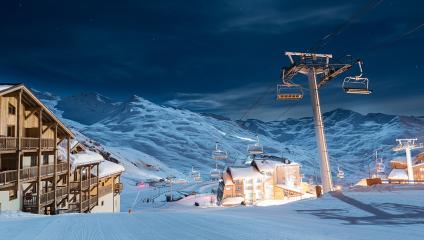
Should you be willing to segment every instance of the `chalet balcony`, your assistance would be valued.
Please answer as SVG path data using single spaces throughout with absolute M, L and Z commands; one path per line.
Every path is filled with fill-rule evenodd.
M 0 137 L 0 151 L 13 151 L 17 150 L 18 142 L 18 138 L 14 137 L 2 137 L 4 136 Z M 22 150 L 35 150 L 39 148 L 40 144 L 40 139 L 36 137 L 21 137 L 20 140 Z M 56 145 L 54 139 L 46 138 L 42 138 L 41 141 L 41 148 L 45 150 L 52 150 L 54 149 Z
M 24 209 L 33 209 L 37 207 L 37 194 L 29 194 L 23 198 L 23 205 Z M 50 204 L 54 202 L 54 190 L 52 190 L 47 192 L 43 191 L 42 192 L 40 196 L 40 204 L 41 206 L 45 206 Z
M 60 163 L 60 161 L 57 165 L 57 173 L 61 174 L 62 173 L 66 173 L 68 170 L 68 163 L 64 162 Z
M 29 167 L 21 169 L 20 170 L 20 180 L 24 181 L 33 180 L 37 179 L 38 175 L 38 166 L 31 166 L 33 167 Z
M 89 201 L 90 209 L 92 208 L 98 204 L 98 197 L 96 196 L 91 196 Z
M 80 187 L 80 182 L 70 182 L 69 185 L 71 191 L 79 191 Z
M 39 138 L 24 137 L 22 138 L 21 139 L 21 148 L 25 150 L 38 149 L 39 147 Z
M 123 190 L 123 184 L 121 183 L 116 183 L 115 186 L 115 193 L 119 193 L 118 194 L 122 192 Z
M 16 150 L 17 146 L 17 138 L 11 137 L 0 137 L 0 151 L 12 151 Z
M 7 185 L 13 183 L 17 181 L 17 170 L 7 170 L 9 171 L 4 171 L 0 172 L 0 186 L 5 185 Z
M 59 200 L 62 198 L 67 196 L 68 192 L 68 187 L 64 186 L 66 187 L 58 187 L 56 191 L 56 199 Z
M 40 172 L 41 177 L 44 177 L 53 175 L 55 170 L 53 163 L 52 165 L 41 165 Z
M 51 190 L 51 191 L 43 193 L 40 196 L 40 204 L 44 206 L 44 205 L 48 205 L 54 202 L 54 194 L 55 194 L 54 190 Z
M 111 187 L 114 185 L 107 185 L 105 186 L 99 187 L 99 190 L 98 197 L 102 197 L 113 192 L 113 188 Z
M 97 185 L 98 181 L 98 177 L 92 177 L 90 180 L 90 186 Z
M 89 185 L 89 180 L 88 179 L 81 182 L 81 189 L 86 190 L 84 189 L 88 189 Z
M 84 211 L 88 210 L 89 206 L 89 200 L 87 199 L 85 200 L 84 200 L 80 203 L 81 205 L 81 210 Z

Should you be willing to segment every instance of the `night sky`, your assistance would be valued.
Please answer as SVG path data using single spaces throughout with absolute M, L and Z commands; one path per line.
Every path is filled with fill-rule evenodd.
M 351 109 L 362 113 L 375 112 L 424 116 L 424 19 L 423 14 L 424 2 L 417 0 L 390 1 L 386 0 L 328 1 L 241 0 L 237 1 L 123 1 L 90 0 L 56 1 L 5 0 L 0 2 L 0 82 L 22 82 L 33 88 L 63 96 L 86 92 L 97 92 L 122 101 L 136 94 L 157 103 L 194 110 L 200 112 L 211 112 L 237 119 L 241 117 L 272 120 L 311 115 L 309 95 L 295 105 L 275 101 L 275 87 L 279 80 L 280 68 L 289 64 L 287 57 L 283 56 L 283 51 L 306 51 L 320 44 L 323 37 L 332 34 L 316 52 L 331 53 L 337 58 L 349 54 L 364 61 L 364 69 L 374 93 L 368 96 L 353 96 L 344 94 L 341 88 L 342 78 L 336 79 L 321 90 L 323 111 L 339 108 Z M 307 83 L 306 77 L 298 76 L 301 82 Z M 247 109 L 256 102 L 255 107 L 246 114 Z M 349 73 L 356 74 L 357 68 L 352 68 Z

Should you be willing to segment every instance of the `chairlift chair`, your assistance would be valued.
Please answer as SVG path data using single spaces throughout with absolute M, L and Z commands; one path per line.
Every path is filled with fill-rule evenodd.
M 301 100 L 303 97 L 304 96 L 302 87 L 301 86 L 301 85 L 290 83 L 283 83 L 277 85 L 277 100 L 288 101 L 292 101 Z
M 372 92 L 369 88 L 369 82 L 368 78 L 364 77 L 362 77 L 363 73 L 362 67 L 362 63 L 359 59 L 357 62 L 360 70 L 360 74 L 356 76 L 349 76 L 345 78 L 343 82 L 342 87 L 344 89 L 345 93 L 352 94 L 371 94 Z
M 218 169 L 213 169 L 210 171 L 210 175 L 211 179 L 220 179 L 222 175 L 222 171 Z
M 344 171 L 339 167 L 338 166 L 337 173 L 337 177 L 340 179 L 344 179 Z
M 262 154 L 263 152 L 263 146 L 261 145 L 259 141 L 259 137 L 257 135 L 257 142 L 254 144 L 252 144 L 248 145 L 248 146 L 247 150 L 249 155 L 255 155 Z
M 376 162 L 376 173 L 378 174 L 385 173 L 385 166 L 383 161 L 381 157 L 380 159 L 377 159 Z
M 215 149 L 212 153 L 212 158 L 215 160 L 225 160 L 229 157 L 228 156 L 227 152 L 220 149 L 219 148 L 218 143 L 216 143 L 216 145 Z

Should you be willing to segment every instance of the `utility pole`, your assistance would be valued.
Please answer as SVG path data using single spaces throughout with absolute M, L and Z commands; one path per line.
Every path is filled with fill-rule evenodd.
M 396 139 L 397 143 L 399 144 L 392 149 L 396 152 L 401 151 L 405 151 L 406 155 L 407 167 L 408 177 L 409 183 L 415 184 L 414 183 L 414 175 L 413 171 L 411 154 L 411 150 L 423 148 L 423 144 L 421 143 L 417 143 L 415 142 L 419 139 L 415 138 L 416 139 Z
M 330 167 L 328 150 L 324 131 L 324 127 L 321 110 L 319 92 L 319 88 L 327 83 L 334 78 L 351 68 L 353 64 L 351 60 L 345 63 L 331 63 L 332 55 L 330 54 L 304 53 L 298 52 L 285 52 L 285 54 L 289 59 L 291 64 L 288 68 L 283 68 L 281 76 L 282 84 L 277 85 L 277 100 L 287 100 L 291 101 L 303 99 L 303 86 L 292 82 L 293 77 L 299 73 L 308 77 L 314 121 L 315 132 L 319 158 L 321 178 L 324 193 L 328 192 L 333 190 L 333 184 Z

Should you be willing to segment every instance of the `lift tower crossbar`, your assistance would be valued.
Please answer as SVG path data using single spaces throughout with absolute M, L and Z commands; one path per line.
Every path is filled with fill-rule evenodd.
M 351 68 L 353 64 L 351 60 L 344 63 L 331 63 L 332 54 L 303 53 L 299 52 L 284 52 L 292 64 L 288 67 L 282 69 L 282 74 L 281 76 L 283 84 L 281 85 L 288 87 L 300 85 L 292 82 L 293 77 L 298 73 L 308 76 L 310 93 L 314 119 L 314 123 L 320 163 L 321 180 L 324 192 L 328 192 L 333 190 L 333 184 L 332 180 L 328 153 L 320 104 L 319 92 L 318 89 L 334 78 Z M 285 97 L 289 98 L 293 95 L 286 95 L 281 95 L 280 101 Z
M 416 139 L 396 139 L 397 143 L 399 144 L 392 149 L 397 152 L 400 151 L 405 151 L 406 155 L 407 166 L 408 178 L 409 183 L 414 183 L 414 176 L 412 164 L 411 151 L 415 149 L 419 149 L 424 147 L 422 143 L 417 143 L 418 139 L 414 138 Z

